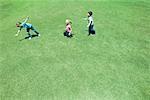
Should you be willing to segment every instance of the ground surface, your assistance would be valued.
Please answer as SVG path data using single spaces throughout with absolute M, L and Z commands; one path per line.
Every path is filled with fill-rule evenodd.
M 23 0 L 0 0 L 0 74 L 0 100 L 150 100 L 150 15 L 150 3 L 146 0 L 96 0 Z M 15 24 L 18 21 L 22 21 L 26 16 L 30 16 L 30 21 L 41 34 L 40 38 L 35 37 L 31 40 L 26 40 L 18 41 L 27 35 L 23 29 L 19 37 L 13 37 L 17 31 Z M 90 9 L 94 12 L 95 28 L 97 33 L 96 36 L 87 36 L 86 26 L 87 22 L 82 19 Z M 65 25 L 64 23 L 66 18 L 70 18 L 72 22 L 74 37 L 70 39 L 63 37 L 63 33 Z

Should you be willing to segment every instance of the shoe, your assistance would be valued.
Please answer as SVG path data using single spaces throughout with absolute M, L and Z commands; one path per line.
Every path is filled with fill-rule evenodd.
M 30 40 L 33 38 L 29 37 L 29 41 Z
M 38 37 L 40 37 L 40 34 L 38 34 Z

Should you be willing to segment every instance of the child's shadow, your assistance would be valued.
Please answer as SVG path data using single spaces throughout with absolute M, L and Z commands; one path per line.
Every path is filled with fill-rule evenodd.
M 29 36 L 28 36 L 24 38 L 19 40 L 19 41 L 23 41 L 24 40 L 29 39 Z M 32 38 L 37 37 L 39 36 L 37 35 L 32 35 Z

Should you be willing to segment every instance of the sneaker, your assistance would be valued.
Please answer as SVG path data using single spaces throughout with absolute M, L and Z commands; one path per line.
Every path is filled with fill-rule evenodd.
M 29 37 L 29 40 L 31 40 L 31 37 Z
M 38 34 L 38 37 L 40 37 L 40 34 Z

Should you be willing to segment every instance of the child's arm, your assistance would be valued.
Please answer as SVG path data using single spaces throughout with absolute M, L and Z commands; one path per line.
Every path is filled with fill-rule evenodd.
M 23 23 L 25 23 L 29 20 L 29 16 L 27 16 L 27 17 L 24 21 Z
M 16 36 L 18 36 L 21 31 L 22 27 L 22 25 L 15 35 Z
M 87 26 L 88 28 L 92 23 L 92 21 L 90 20 Z
M 18 36 L 21 31 L 21 29 L 24 27 L 20 26 L 20 28 L 15 35 L 16 36 Z M 24 24 L 29 20 L 29 16 L 26 16 L 28 17 L 24 20 L 23 24 Z

